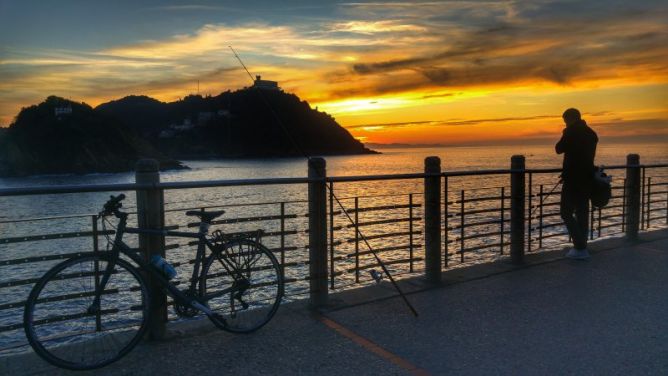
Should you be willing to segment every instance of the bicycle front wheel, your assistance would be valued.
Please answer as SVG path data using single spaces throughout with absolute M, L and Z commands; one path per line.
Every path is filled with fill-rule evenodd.
M 64 261 L 51 269 L 37 282 L 30 294 L 24 310 L 24 328 L 29 342 L 37 354 L 55 366 L 75 370 L 84 370 L 98 368 L 109 364 L 119 359 L 130 351 L 137 343 L 146 329 L 149 305 L 148 291 L 143 280 L 135 267 L 121 259 L 117 259 L 104 289 L 100 294 L 99 306 L 94 304 L 96 293 L 111 261 L 109 255 L 87 255 Z
M 217 250 L 207 259 L 203 268 L 200 284 L 200 294 L 208 303 L 209 307 L 224 318 L 224 330 L 237 333 L 247 333 L 255 331 L 264 325 L 273 317 L 279 306 L 283 293 L 284 284 L 283 277 L 279 264 L 274 255 L 260 243 L 247 239 L 239 239 L 230 241 Z

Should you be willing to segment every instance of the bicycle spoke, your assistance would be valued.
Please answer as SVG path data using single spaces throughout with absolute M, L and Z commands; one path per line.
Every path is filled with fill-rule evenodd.
M 226 329 L 233 332 L 249 332 L 257 329 L 269 321 L 278 307 L 282 296 L 283 282 L 278 263 L 273 255 L 260 244 L 248 239 L 237 239 L 223 246 L 221 252 L 208 258 L 203 270 L 203 277 L 200 287 L 202 296 L 207 296 L 209 307 L 222 315 L 226 323 Z M 231 288 L 229 293 L 220 294 L 220 292 Z
M 73 369 L 90 369 L 105 365 L 117 359 L 135 345 L 144 330 L 148 302 L 146 289 L 139 275 L 132 266 L 123 261 L 117 260 L 106 286 L 105 291 L 97 293 L 95 280 L 99 275 L 95 271 L 107 270 L 110 260 L 99 255 L 78 257 L 59 264 L 49 271 L 35 286 L 26 305 L 26 334 L 38 354 L 48 361 L 58 366 Z M 97 294 L 100 298 L 94 312 L 90 310 Z M 101 321 L 101 327 L 96 326 L 98 315 Z M 136 306 L 144 307 L 137 311 L 132 308 Z

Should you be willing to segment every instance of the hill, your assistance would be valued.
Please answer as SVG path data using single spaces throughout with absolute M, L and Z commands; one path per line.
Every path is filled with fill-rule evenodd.
M 207 97 L 191 95 L 177 101 L 165 103 L 146 96 L 130 96 L 101 104 L 94 109 L 84 103 L 77 103 L 51 95 L 42 103 L 22 109 L 8 129 L 0 131 L 0 176 L 15 176 L 38 174 L 109 172 L 131 171 L 139 158 L 154 158 L 160 161 L 162 169 L 183 167 L 177 159 L 266 157 L 282 157 L 308 155 L 331 155 L 375 153 L 353 137 L 328 114 L 311 108 L 307 102 L 280 90 L 267 90 L 254 87 Z
M 248 88 L 232 92 L 224 92 L 217 96 L 190 95 L 178 101 L 165 103 L 143 96 L 131 96 L 99 105 L 95 110 L 115 118 L 138 133 L 158 149 L 170 157 L 179 158 L 245 157 L 277 157 L 301 155 L 300 149 L 310 155 L 361 154 L 374 153 L 353 137 L 328 114 L 312 109 L 308 103 L 291 94 L 278 90 L 265 90 L 253 88 Z
M 163 169 L 183 167 L 179 162 L 168 158 L 138 136 L 135 132 L 118 121 L 95 110 L 83 103 L 78 103 L 50 95 L 43 103 L 22 109 L 15 120 L 0 138 L 0 142 L 4 144 L 0 150 L 1 174 L 15 176 L 40 174 L 110 172 L 131 171 L 139 158 L 154 158 L 159 160 Z

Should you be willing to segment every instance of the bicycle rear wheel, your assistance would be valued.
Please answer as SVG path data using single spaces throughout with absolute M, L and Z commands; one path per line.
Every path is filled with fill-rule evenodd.
M 137 343 L 146 329 L 149 304 L 148 291 L 143 280 L 134 266 L 121 259 L 117 259 L 104 290 L 101 294 L 99 307 L 92 307 L 96 291 L 111 260 L 108 255 L 87 255 L 67 260 L 50 269 L 36 284 L 30 294 L 24 310 L 24 329 L 29 342 L 37 354 L 50 363 L 58 367 L 76 370 L 84 370 L 102 367 L 119 359 L 130 351 Z
M 224 318 L 224 330 L 237 333 L 247 333 L 255 331 L 267 323 L 273 316 L 279 307 L 283 292 L 284 285 L 283 276 L 278 262 L 273 254 L 260 243 L 247 239 L 237 239 L 224 244 L 221 249 L 214 252 L 204 263 L 200 285 L 200 293 L 208 302 L 209 307 Z M 227 289 L 232 290 L 215 297 Z

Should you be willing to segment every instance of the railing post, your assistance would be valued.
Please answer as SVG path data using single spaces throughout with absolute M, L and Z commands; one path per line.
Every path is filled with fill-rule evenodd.
M 432 156 L 426 158 L 424 169 L 426 174 L 434 174 L 434 176 L 426 176 L 424 180 L 424 231 L 425 253 L 425 276 L 428 282 L 437 283 L 441 281 L 441 208 L 440 200 L 441 190 L 441 162 L 439 157 Z
M 635 240 L 638 238 L 638 234 L 640 222 L 640 197 L 641 189 L 639 159 L 639 154 L 629 154 L 627 157 L 627 164 L 625 185 L 626 203 L 625 213 L 626 215 L 626 226 L 625 230 L 627 239 L 631 240 Z
M 308 182 L 309 228 L 309 266 L 310 288 L 310 304 L 312 308 L 316 308 L 326 305 L 328 301 L 328 292 L 327 237 L 327 205 L 326 184 L 325 180 L 326 174 L 326 162 L 324 158 L 310 158 L 308 164 L 308 177 L 324 179 L 322 181 L 312 182 Z
M 163 191 L 159 189 L 149 189 L 136 191 L 137 213 L 138 228 L 159 229 L 164 227 L 164 202 Z M 149 287 L 151 299 L 150 305 L 148 335 L 150 339 L 161 339 L 165 337 L 165 326 L 167 319 L 167 305 L 166 296 L 160 287 L 159 283 L 149 277 Z M 160 182 L 159 166 L 158 161 L 151 159 L 142 159 L 137 162 L 135 180 L 137 184 L 155 184 Z M 147 261 L 155 254 L 165 257 L 164 236 L 143 234 L 139 234 L 139 247 L 143 250 L 144 256 Z
M 511 205 L 510 222 L 511 240 L 510 250 L 512 263 L 517 264 L 522 264 L 524 260 L 525 234 L 525 174 L 523 170 L 525 170 L 525 157 L 522 155 L 514 155 L 511 159 L 511 170 L 517 170 L 511 173 Z

